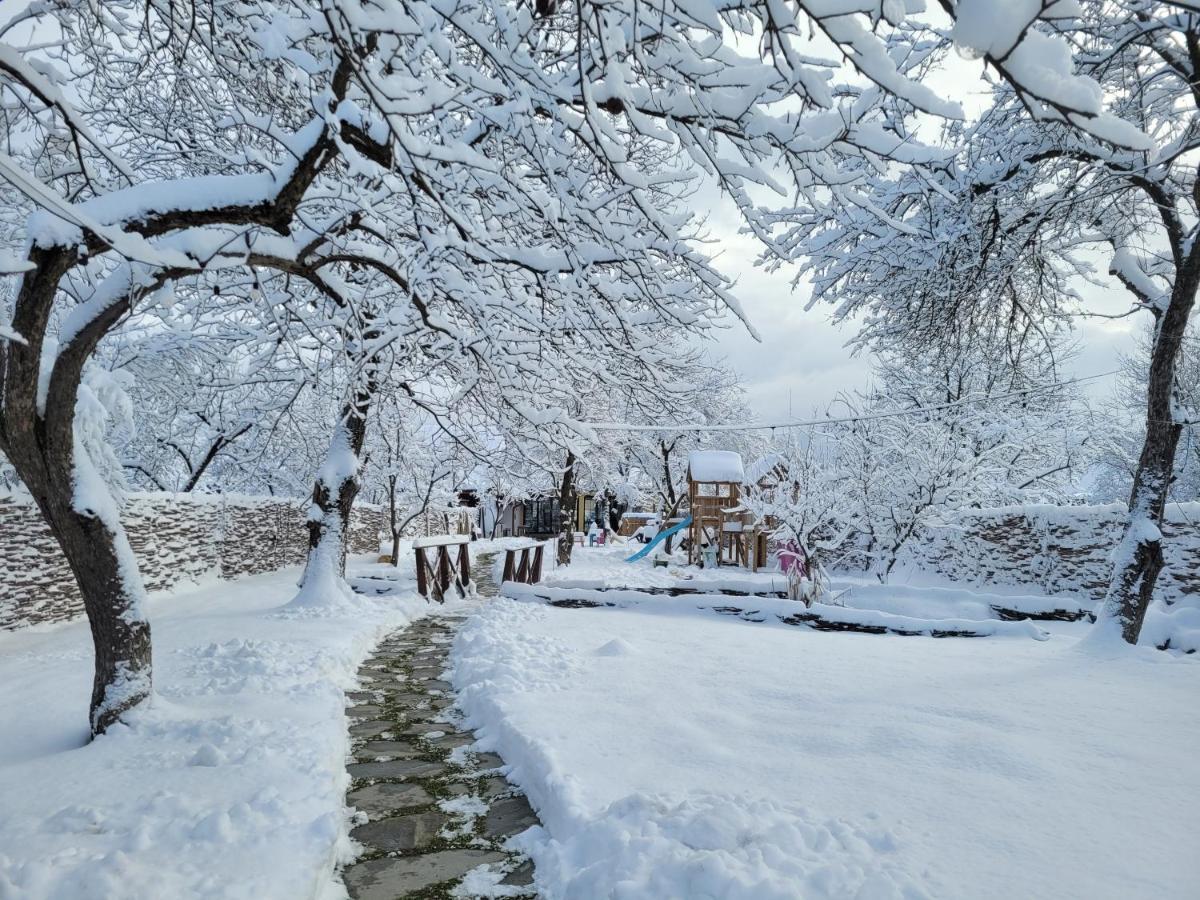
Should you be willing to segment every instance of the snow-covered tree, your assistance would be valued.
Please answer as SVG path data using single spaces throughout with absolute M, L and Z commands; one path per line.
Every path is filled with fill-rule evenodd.
M 802 431 L 790 431 L 781 437 L 770 456 L 768 470 L 745 486 L 743 503 L 759 522 L 770 527 L 768 535 L 789 578 L 789 592 L 792 598 L 810 605 L 828 591 L 828 569 L 841 563 L 848 546 L 857 532 L 856 499 L 852 492 L 853 486 L 822 431 L 810 426 Z
M 1058 12 L 1025 30 L 1019 16 L 980 15 L 987 3 L 944 3 L 959 18 L 952 38 L 969 49 L 983 49 L 1001 75 L 987 109 L 973 122 L 951 124 L 944 135 L 960 152 L 937 164 L 879 168 L 859 188 L 864 201 L 856 206 L 822 198 L 811 211 L 793 219 L 787 239 L 813 275 L 816 297 L 838 303 L 839 314 L 864 313 L 863 341 L 930 347 L 945 337 L 1003 325 L 1015 347 L 1049 349 L 1069 317 L 1081 310 L 1080 282 L 1110 279 L 1126 288 L 1134 306 L 1155 321 L 1144 410 L 1145 434 L 1131 486 L 1129 522 L 1115 559 L 1104 621 L 1116 621 L 1125 640 L 1135 643 L 1163 561 L 1160 526 L 1179 440 L 1190 417 L 1175 388 L 1176 372 L 1200 280 L 1196 152 L 1200 147 L 1197 129 L 1200 14 L 1186 5 L 1137 1 L 1042 5 Z M 1060 46 L 1064 36 L 1076 45 L 1074 83 L 1097 111 L 1107 102 L 1108 114 L 1085 121 L 1030 92 L 1030 81 L 1012 70 L 1035 62 L 1022 48 Z M 1067 56 L 1045 56 L 1047 70 L 1057 57 L 1062 73 L 1069 72 Z M 1013 53 L 1001 53 L 1020 33 L 1025 35 Z M 1041 87 L 1056 88 L 1048 72 Z
M 950 512 L 973 506 L 1063 499 L 1087 457 L 1083 451 L 1091 428 L 1070 389 L 1045 386 L 1054 373 L 1042 367 L 1016 368 L 995 354 L 995 346 L 977 344 L 953 354 L 925 358 L 892 354 L 877 361 L 875 385 L 866 391 L 842 395 L 826 412 L 829 422 L 787 439 L 776 451 L 783 482 L 749 486 L 749 505 L 758 515 L 778 521 L 777 538 L 794 542 L 806 569 L 818 574 L 821 566 L 862 567 L 886 582 L 902 552 L 928 525 Z
M 392 26 L 411 19 L 398 7 L 382 28 L 351 26 L 334 11 L 322 21 L 304 4 L 254 2 L 186 15 L 174 3 L 31 6 L 19 20 L 56 38 L 0 48 L 0 87 L 24 114 L 11 130 L 18 156 L 0 155 L 0 173 L 37 207 L 21 237 L 27 247 L 0 354 L 0 445 L 37 502 L 78 578 L 97 644 L 91 725 L 98 734 L 150 691 L 150 629 L 140 605 L 143 591 L 115 503 L 74 428 L 82 370 L 101 341 L 129 314 L 186 281 L 245 280 L 260 271 L 302 288 L 289 302 L 306 307 L 321 299 L 347 353 L 343 410 L 316 480 L 312 558 L 336 577 L 343 547 L 338 523 L 352 502 L 369 400 L 379 385 L 381 357 L 394 340 L 423 339 L 425 354 L 468 356 L 499 389 L 528 396 L 539 371 L 530 363 L 565 334 L 612 335 L 654 357 L 650 338 L 625 336 L 661 320 L 680 328 L 702 327 L 706 311 L 729 299 L 723 282 L 699 252 L 689 249 L 687 218 L 667 213 L 681 178 L 668 174 L 627 186 L 609 162 L 588 182 L 597 162 L 567 134 L 556 137 L 532 109 L 514 127 L 476 130 L 497 111 L 493 85 L 477 85 L 478 62 L 454 57 L 402 89 L 400 72 L 432 62 L 418 35 L 398 41 Z M 458 32 L 466 56 L 476 39 Z M 423 135 L 420 151 L 410 138 L 416 128 Z M 463 89 L 446 91 L 443 75 Z

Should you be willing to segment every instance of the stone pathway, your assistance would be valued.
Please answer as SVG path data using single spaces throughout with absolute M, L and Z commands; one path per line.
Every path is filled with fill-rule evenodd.
M 532 864 L 526 857 L 503 848 L 506 839 L 539 822 L 524 796 L 495 770 L 504 763 L 498 755 L 469 750 L 474 735 L 458 727 L 451 684 L 440 679 L 452 639 L 464 617 L 437 613 L 386 638 L 360 669 L 361 690 L 348 694 L 352 751 L 348 770 L 353 780 L 346 804 L 357 809 L 359 822 L 350 835 L 365 848 L 357 860 L 341 872 L 346 888 L 354 900 L 488 896 L 456 889 L 470 870 L 486 864 L 493 872 L 502 873 L 500 893 L 507 897 L 534 897 Z M 480 595 L 494 595 L 489 558 L 483 555 L 472 567 Z

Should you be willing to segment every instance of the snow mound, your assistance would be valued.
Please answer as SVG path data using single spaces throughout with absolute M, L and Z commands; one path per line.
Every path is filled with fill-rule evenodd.
M 579 670 L 578 656 L 568 644 L 548 638 L 532 636 L 527 625 L 546 616 L 546 608 L 537 605 L 495 599 L 489 604 L 490 622 L 504 622 L 504 627 L 489 632 L 474 626 L 474 621 L 469 621 L 455 638 L 453 668 L 457 682 L 472 685 L 469 689 L 520 693 L 555 688 L 562 683 L 563 676 Z
M 328 552 L 319 548 L 311 552 L 298 592 L 277 614 L 282 618 L 317 618 L 349 614 L 360 604 L 362 597 L 355 593 Z
M 879 826 L 865 827 L 834 819 L 824 819 L 805 809 L 752 798 L 699 794 L 675 803 L 661 797 L 636 793 L 614 803 L 562 840 L 547 842 L 532 833 L 530 844 L 535 846 L 539 892 L 548 897 L 620 897 L 628 900 L 670 897 L 754 898 L 760 900 L 837 897 L 910 898 L 928 896 L 920 881 L 902 869 L 894 855 L 898 843 L 891 831 Z
M 635 652 L 631 644 L 620 638 L 616 638 L 606 643 L 595 650 L 595 655 L 608 657 L 627 656 Z
M 1156 602 L 1147 612 L 1139 644 L 1171 649 L 1189 654 L 1200 652 L 1200 605 L 1180 603 L 1170 606 Z
M 234 638 L 229 640 L 175 650 L 175 654 L 186 661 L 184 670 L 190 681 L 186 687 L 188 695 L 236 694 L 245 691 L 268 693 L 287 691 L 323 680 L 324 673 L 334 668 L 338 662 L 330 652 L 314 647 L 310 658 L 299 660 L 285 643 L 277 641 Z M 177 689 L 170 685 L 162 685 L 159 691 L 169 697 L 176 695 Z

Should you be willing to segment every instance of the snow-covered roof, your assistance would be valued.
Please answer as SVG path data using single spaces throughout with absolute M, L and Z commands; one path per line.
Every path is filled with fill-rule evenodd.
M 742 483 L 744 479 L 743 463 L 739 453 L 731 451 L 708 450 L 690 451 L 688 459 L 688 467 L 691 479 L 698 482 L 725 482 Z

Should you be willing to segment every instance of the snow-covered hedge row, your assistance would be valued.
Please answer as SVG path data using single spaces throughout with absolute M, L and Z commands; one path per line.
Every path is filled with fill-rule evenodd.
M 303 561 L 307 545 L 305 515 L 310 501 L 304 499 L 226 495 L 140 493 L 128 495 L 122 515 L 148 590 L 165 590 L 181 582 L 231 577 L 268 571 Z M 80 616 L 83 610 L 77 587 L 55 541 L 29 497 L 0 492 L 0 629 L 14 629 L 37 623 L 63 621 Z M 378 507 L 357 503 L 351 529 L 350 552 L 376 552 L 380 531 L 384 526 L 384 511 Z

